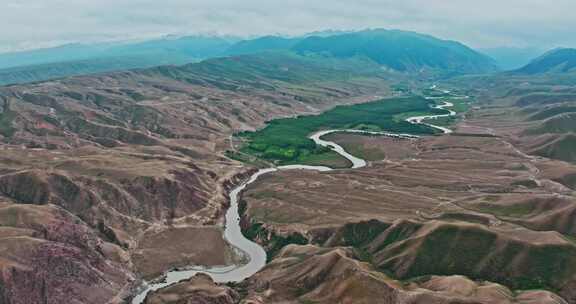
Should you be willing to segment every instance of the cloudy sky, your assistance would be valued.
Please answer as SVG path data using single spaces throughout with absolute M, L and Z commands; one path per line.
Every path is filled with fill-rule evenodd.
M 459 40 L 475 47 L 518 46 L 533 46 L 545 48 L 560 46 L 576 46 L 576 0 L 312 0 L 99 0 L 0 0 L 0 51 L 26 49 L 67 43 L 154 37 L 170 34 L 214 33 L 240 35 L 283 34 L 294 35 L 318 30 L 337 29 L 389 28 L 419 31 L 449 39 Z

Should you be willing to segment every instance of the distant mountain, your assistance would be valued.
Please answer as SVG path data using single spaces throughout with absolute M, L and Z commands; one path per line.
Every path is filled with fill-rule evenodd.
M 234 38 L 194 36 L 176 38 L 170 37 L 148 41 L 127 43 L 73 44 L 53 48 L 14 53 L 0 54 L 0 85 L 39 81 L 62 77 L 94 73 L 99 72 L 149 67 L 161 65 L 178 64 L 185 64 L 221 55 L 239 39 Z
M 350 30 L 322 30 L 320 31 L 316 31 L 308 33 L 303 35 L 303 37 L 309 37 L 313 36 L 320 37 L 326 37 L 344 34 L 354 33 L 356 31 Z
M 74 60 L 82 60 L 97 56 L 114 44 L 102 43 L 93 45 L 83 44 L 68 44 L 51 48 L 38 49 L 26 51 L 0 54 L 0 69 L 3 69 L 16 67 L 59 62 Z
M 501 69 L 506 70 L 514 70 L 522 67 L 531 62 L 530 61 L 543 53 L 543 49 L 528 47 L 530 48 L 510 47 L 501 47 L 499 48 L 489 48 L 479 49 L 480 52 L 496 60 L 496 62 Z
M 0 85 L 29 83 L 54 79 L 73 76 L 132 69 L 152 67 L 162 65 L 179 65 L 199 61 L 192 58 L 175 54 L 172 56 L 166 54 L 161 56 L 145 55 L 138 55 L 119 57 L 110 57 L 71 61 L 41 64 L 29 66 L 0 69 Z
M 457 42 L 437 39 L 431 36 L 410 32 L 394 30 L 368 30 L 358 32 L 344 33 L 332 32 L 328 35 L 287 38 L 272 36 L 241 42 L 228 49 L 227 54 L 242 54 L 275 50 L 292 51 L 302 55 L 319 55 L 338 58 L 358 58 L 370 61 L 397 71 L 408 72 L 422 72 L 426 71 L 458 74 L 469 73 L 482 73 L 496 71 L 496 64 L 492 59 L 473 50 Z
M 304 38 L 288 38 L 277 36 L 264 36 L 256 39 L 240 41 L 229 48 L 225 53 L 228 55 L 235 55 L 250 54 L 269 51 L 288 50 L 292 49 L 295 45 Z
M 310 53 L 323 54 L 341 58 L 362 57 L 373 61 L 379 64 L 398 71 L 415 72 L 431 71 L 450 74 L 483 73 L 496 71 L 497 67 L 493 59 L 481 54 L 458 42 L 438 39 L 434 37 L 417 33 L 395 30 L 386 30 L 378 29 L 325 37 L 309 37 L 297 43 L 292 50 L 302 54 Z
M 473 50 L 466 46 L 457 42 L 437 39 L 431 36 L 396 30 L 379 30 L 353 32 L 333 31 L 318 32 L 291 38 L 276 36 L 268 36 L 242 41 L 236 38 L 194 36 L 178 38 L 171 37 L 135 43 L 105 43 L 89 45 L 77 44 L 67 45 L 55 48 L 8 54 L 0 54 L 0 85 L 40 81 L 83 74 L 167 65 L 180 65 L 214 57 L 231 56 L 269 52 L 290 52 L 311 57 L 321 57 L 334 59 L 334 65 L 341 65 L 344 58 L 348 65 L 353 63 L 360 69 L 370 68 L 374 70 L 390 70 L 438 76 L 491 72 L 497 69 L 494 60 Z
M 576 72 L 576 49 L 568 48 L 561 49 L 555 49 L 535 59 L 525 66 L 513 72 L 520 74 L 526 74 L 531 75 L 535 74 L 558 73 L 565 73 Z
M 110 48 L 107 55 L 112 56 L 145 55 L 159 55 L 164 56 L 168 54 L 178 55 L 196 59 L 213 57 L 222 55 L 229 47 L 241 39 L 233 37 L 203 36 L 187 36 L 178 38 L 172 37 L 129 44 L 119 46 Z
M 20 52 L 0 54 L 0 69 L 23 66 L 27 66 L 50 63 L 74 61 L 108 57 L 120 57 L 148 55 L 159 55 L 164 56 L 167 54 L 184 56 L 198 58 L 209 56 L 213 56 L 214 52 L 220 54 L 240 39 L 205 36 L 188 36 L 186 37 L 169 37 L 139 42 L 124 42 L 85 44 L 70 44 L 57 47 Z

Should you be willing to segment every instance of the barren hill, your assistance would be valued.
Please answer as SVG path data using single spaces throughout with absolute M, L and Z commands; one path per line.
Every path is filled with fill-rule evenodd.
M 71 303 L 119 303 L 130 294 L 141 278 L 153 279 L 172 267 L 194 265 L 228 265 L 238 259 L 222 237 L 222 215 L 228 203 L 226 195 L 228 189 L 250 170 L 224 156 L 224 151 L 235 148 L 231 136 L 234 132 L 261 127 L 265 121 L 278 117 L 317 112 L 340 103 L 350 103 L 370 100 L 377 94 L 386 94 L 388 86 L 386 79 L 369 75 L 357 75 L 348 71 L 310 62 L 295 56 L 276 55 L 267 57 L 250 56 L 221 59 L 180 67 L 169 67 L 86 76 L 27 85 L 0 88 L 0 148 L 0 199 L 8 215 L 0 218 L 0 225 L 7 227 L 3 244 L 0 282 L 4 303 L 66 302 Z M 32 213 L 36 222 L 27 221 Z

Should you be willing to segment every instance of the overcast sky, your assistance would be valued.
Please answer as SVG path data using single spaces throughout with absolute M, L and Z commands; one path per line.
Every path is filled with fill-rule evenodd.
M 0 51 L 14 50 L 50 46 L 64 43 L 154 37 L 169 34 L 217 33 L 239 35 L 286 34 L 294 35 L 318 30 L 378 28 L 413 30 L 463 42 L 475 47 L 516 46 L 533 46 L 545 48 L 560 46 L 576 46 L 576 0 L 348 0 L 113 0 L 0 0 Z

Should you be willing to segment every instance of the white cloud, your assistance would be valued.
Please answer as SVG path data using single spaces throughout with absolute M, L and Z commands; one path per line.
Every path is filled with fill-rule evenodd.
M 289 1 L 269 0 L 35 0 L 3 0 L 0 16 L 0 49 L 13 49 L 67 42 L 147 37 L 173 33 L 179 34 L 200 33 L 220 33 L 242 35 L 267 34 L 271 33 L 298 34 L 323 29 L 348 29 L 372 27 L 396 28 L 423 32 L 446 38 L 458 40 L 477 46 L 516 45 L 576 45 L 574 30 L 576 23 L 573 13 L 576 9 L 576 1 L 570 0 L 350 0 L 293 0 Z

